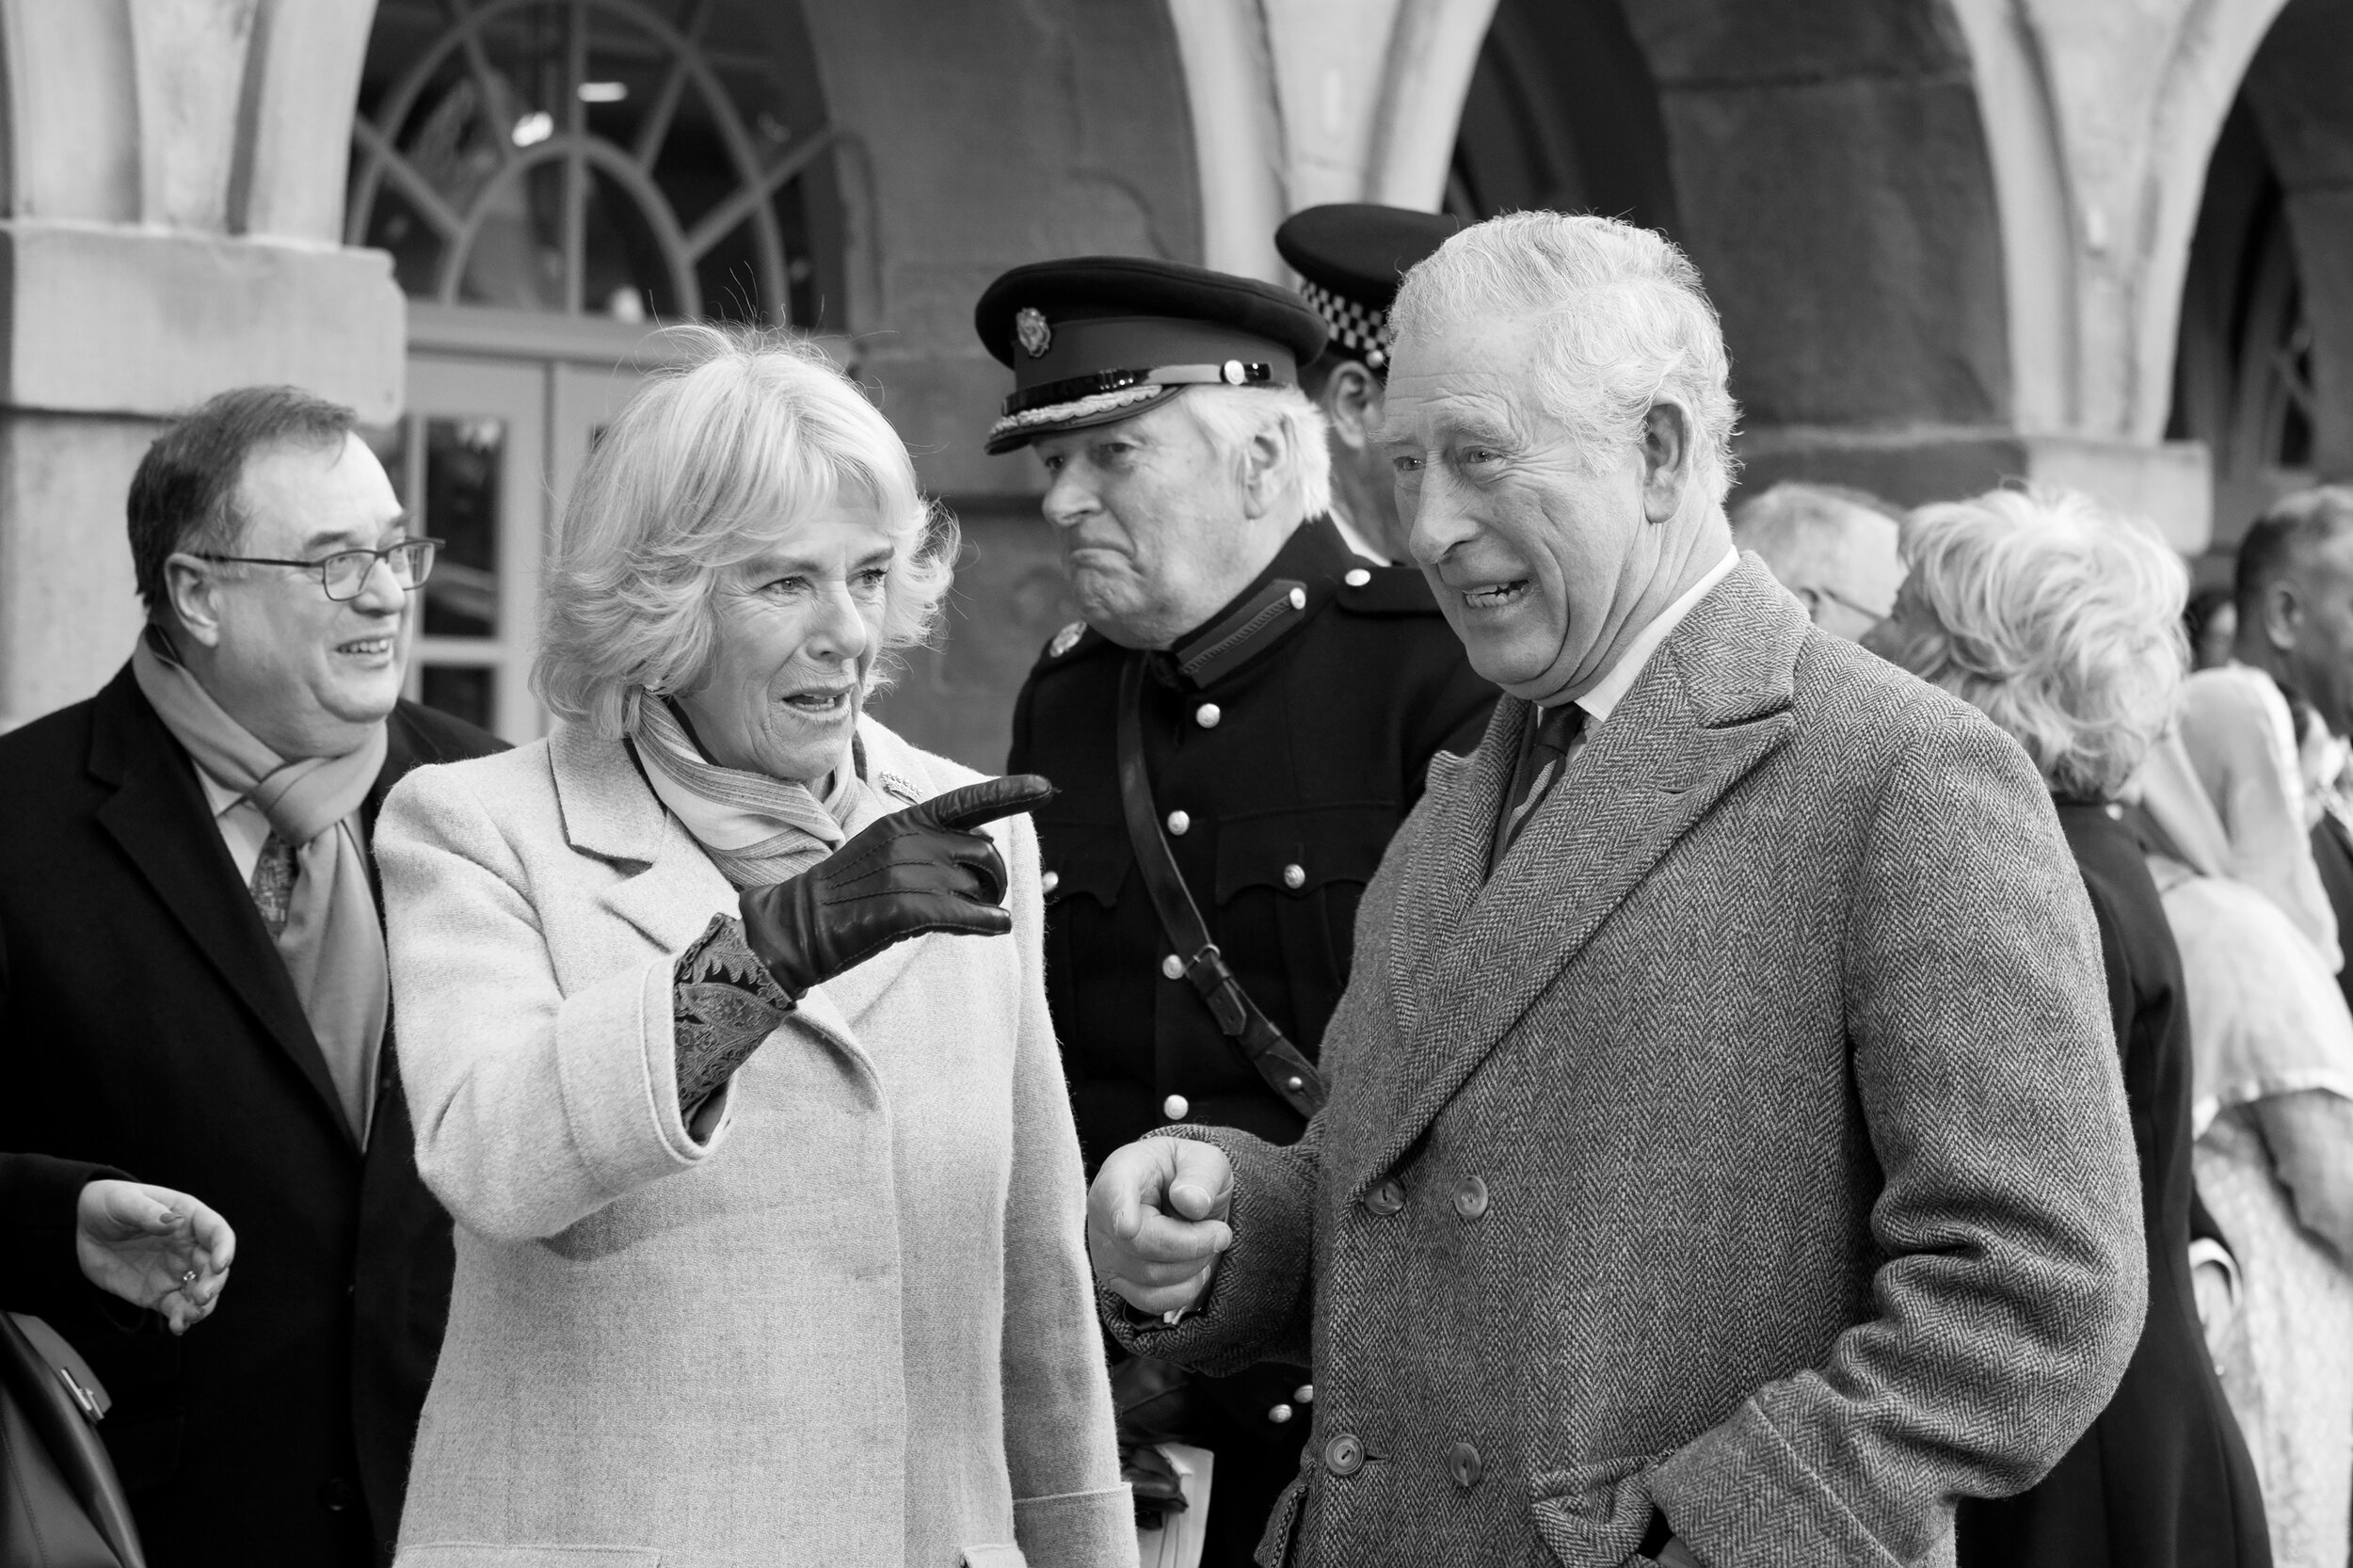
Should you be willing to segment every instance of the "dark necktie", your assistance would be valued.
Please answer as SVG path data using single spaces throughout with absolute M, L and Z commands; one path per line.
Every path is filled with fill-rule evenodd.
M 1498 866 L 1529 822 L 1532 821 L 1563 770 L 1570 750 L 1581 731 L 1585 716 L 1582 709 L 1571 701 L 1542 712 L 1521 754 L 1506 801 L 1510 803 L 1499 826 L 1494 863 Z

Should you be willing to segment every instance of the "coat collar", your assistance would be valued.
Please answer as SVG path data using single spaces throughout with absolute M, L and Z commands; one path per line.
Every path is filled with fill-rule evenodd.
M 330 1074 L 293 984 L 221 839 L 192 764 L 148 702 L 126 665 L 94 700 L 88 767 L 93 776 L 114 789 L 95 813 L 173 918 L 312 1087 L 325 1112 L 356 1156 L 360 1152 Z
M 574 850 L 611 862 L 623 875 L 598 895 L 602 905 L 669 953 L 683 951 L 717 914 L 736 911 L 739 894 L 683 827 L 662 805 L 622 742 L 601 740 L 584 728 L 564 725 L 549 740 L 550 764 L 567 840 Z M 899 943 L 804 997 L 797 1015 L 854 1055 L 859 1054 L 848 1018 L 860 1013 L 867 994 L 886 987 L 906 965 L 915 943 Z M 861 716 L 858 734 L 867 758 L 867 776 L 881 805 L 891 810 L 936 793 L 914 749 L 872 719 Z
M 1609 721 L 1594 730 L 1505 859 L 1489 875 L 1489 851 L 1530 704 L 1508 697 L 1499 703 L 1481 746 L 1467 759 L 1433 761 L 1424 828 L 1410 852 L 1393 910 L 1388 984 L 1403 1046 L 1388 1083 L 1389 1107 L 1352 1178 L 1352 1198 L 1380 1176 L 1672 848 L 1793 730 L 1794 664 L 1812 626 L 1754 556 L 1747 556 L 1675 629 Z

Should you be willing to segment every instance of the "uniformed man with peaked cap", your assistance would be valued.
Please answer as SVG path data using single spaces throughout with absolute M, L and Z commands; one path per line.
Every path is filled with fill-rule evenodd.
M 1367 203 L 1336 203 L 1304 209 L 1289 217 L 1275 232 L 1276 249 L 1302 279 L 1301 295 L 1323 319 L 1330 334 L 1324 353 L 1302 373 L 1302 387 L 1324 413 L 1333 467 L 1333 518 L 1353 551 L 1373 560 L 1410 565 L 1405 528 L 1396 508 L 1390 464 L 1375 438 L 1385 396 L 1390 339 L 1387 313 L 1404 273 L 1435 251 L 1462 224 L 1455 216 Z
M 1329 463 L 1318 413 L 1299 389 L 1300 370 L 1324 346 L 1324 321 L 1289 290 L 1164 261 L 1092 257 L 1015 268 L 987 289 L 975 312 L 981 339 L 1015 376 L 988 450 L 1035 449 L 1049 479 L 1043 504 L 1084 617 L 1053 637 L 1017 698 L 1010 769 L 1048 775 L 1062 792 L 1036 815 L 1046 870 L 1048 990 L 1089 1165 L 1123 1144 L 1177 1120 L 1239 1127 L 1277 1142 L 1296 1139 L 1321 1093 L 1318 1044 L 1348 979 L 1356 904 L 1438 750 L 1474 747 L 1496 693 L 1471 671 L 1417 570 L 1378 567 L 1351 553 L 1330 517 Z M 1216 1452 L 1207 1563 L 1247 1564 L 1276 1494 L 1295 1476 L 1311 1391 L 1305 1368 L 1272 1366 L 1164 1391 L 1136 1429 L 1203 1443 Z

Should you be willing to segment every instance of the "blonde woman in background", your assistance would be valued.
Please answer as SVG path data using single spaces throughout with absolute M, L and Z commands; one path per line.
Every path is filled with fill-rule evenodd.
M 2181 679 L 2185 568 L 2148 527 L 2107 512 L 2082 493 L 2037 488 L 1919 508 L 1904 523 L 1899 543 L 1909 571 L 1891 615 L 1865 644 L 1973 704 L 2018 741 L 2043 775 L 2096 915 L 2139 1169 L 2149 1271 L 2149 1307 L 2137 1348 L 2110 1405 L 2043 1480 L 2015 1497 L 1962 1500 L 1958 1516 L 1959 1562 L 1968 1568 L 2260 1568 L 2271 1560 L 2257 1479 L 2202 1339 L 2190 1266 L 2193 1064 L 2182 968 L 2159 894 L 2117 801 L 2170 719 Z

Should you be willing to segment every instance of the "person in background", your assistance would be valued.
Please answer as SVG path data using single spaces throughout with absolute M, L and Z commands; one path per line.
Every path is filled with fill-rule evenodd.
M 2231 661 L 2236 638 L 2238 619 L 2231 585 L 2212 585 L 2190 595 L 2184 613 L 2184 628 L 2192 671 L 2217 667 Z
M 99 694 L 0 738 L 0 1146 L 107 1166 L 206 1199 L 237 1218 L 241 1281 L 193 1339 L 119 1333 L 91 1309 L 50 1318 L 115 1397 L 103 1430 L 154 1568 L 266 1562 L 362 1568 L 389 1555 L 416 1419 L 442 1331 L 450 1266 L 449 1220 L 417 1177 L 402 1094 L 369 846 L 383 796 L 413 766 L 497 749 L 491 736 L 401 698 L 413 630 L 412 599 L 434 562 L 347 409 L 287 386 L 224 392 L 155 440 L 128 492 L 129 553 L 149 620 L 123 670 Z
M 453 1323 L 420 1429 L 400 1561 L 416 1566 L 549 1562 L 1119 1568 L 1137 1560 L 1083 1248 L 1081 1163 L 1046 1004 L 1037 847 L 1022 812 L 1051 791 L 1041 778 L 989 779 L 907 744 L 864 711 L 888 652 L 924 638 L 950 586 L 958 534 L 920 498 L 908 454 L 879 411 L 809 344 L 673 328 L 674 359 L 609 425 L 573 488 L 547 579 L 536 684 L 561 723 L 551 737 L 499 757 L 418 773 L 388 803 L 379 846 L 421 1167 L 460 1222 Z
M 1889 614 L 1905 573 L 1897 544 L 1903 513 L 1865 491 L 1842 486 L 1785 481 L 1743 501 L 1730 513 L 1735 547 L 1758 553 L 1776 579 L 1801 600 L 1814 622 L 1827 632 L 1856 642 Z
M 2080 491 L 1997 489 L 1970 501 L 1922 506 L 1904 524 L 1901 548 L 1908 573 L 1892 615 L 1865 645 L 1977 706 L 2022 744 L 2046 779 L 2096 918 L 2137 1160 L 2150 1291 L 2140 1339 L 2113 1400 L 2044 1480 L 2008 1499 L 1964 1499 L 1957 1522 L 1963 1568 L 2261 1568 L 2272 1561 L 2258 1480 L 2203 1340 L 2191 1269 L 2193 1056 L 2182 964 L 2159 893 L 2118 801 L 2171 718 L 2182 674 L 2183 566 L 2149 527 L 2106 512 Z
M 2260 1476 L 2275 1560 L 2282 1568 L 2342 1568 L 2346 1560 L 2353 1469 L 2353 1020 L 2318 952 L 2274 897 L 2230 873 L 2261 848 L 2236 843 L 2198 780 L 2218 760 L 2192 758 L 2179 732 L 2153 747 L 2139 781 L 2151 865 L 2183 958 L 2195 1065 L 2196 1185 L 2231 1253 L 2236 1285 L 2229 1310 L 2209 1318 L 2208 1340 Z M 2260 888 L 2289 887 L 2290 878 L 2275 872 Z
M 2235 584 L 2236 661 L 2270 676 L 2282 694 L 2310 712 L 2312 720 L 2296 749 L 2303 769 L 2310 851 L 2317 882 L 2340 933 L 2353 928 L 2353 801 L 2346 797 L 2344 743 L 2353 738 L 2353 487 L 2336 484 L 2283 496 L 2250 528 L 2239 545 Z M 2353 1005 L 2353 974 L 2341 965 L 2337 971 L 2341 994 Z
M 1380 565 L 1409 565 L 1405 533 L 1394 498 L 1394 475 L 1377 437 L 1391 348 L 1387 313 L 1401 278 L 1462 226 L 1452 216 L 1366 203 L 1337 203 L 1306 208 L 1289 216 L 1274 233 L 1276 249 L 1302 279 L 1301 295 L 1324 321 L 1329 334 L 1323 352 L 1300 369 L 1300 387 L 1322 412 L 1331 457 L 1331 520 L 1353 553 Z
M 1735 554 L 1723 509 L 1735 418 L 1721 326 L 1689 261 L 1664 236 L 1607 218 L 1528 211 L 1464 229 L 1403 283 L 1384 427 L 1414 549 L 1476 668 L 1508 692 L 1474 756 L 1444 759 L 1363 899 L 1353 977 L 1327 1036 L 1333 1099 L 1289 1147 L 1225 1128 L 1175 1124 L 1106 1158 L 1090 1192 L 1090 1243 L 1114 1332 L 1142 1352 L 1217 1372 L 1312 1347 L 1318 1391 L 1308 1464 L 1273 1518 L 1260 1559 L 1299 1568 L 1561 1562 L 1813 1568 L 1950 1562 L 1953 1500 L 2022 1490 L 2061 1457 L 2107 1401 L 2139 1335 L 2146 1272 L 2133 1147 L 2092 912 L 2044 786 L 2020 747 L 1967 704 L 1816 628 L 1758 562 Z
M 0 1240 L 11 1258 L 0 1290 L 0 1310 L 40 1316 L 88 1284 L 162 1316 L 171 1333 L 178 1336 L 211 1314 L 225 1285 L 236 1248 L 233 1231 L 217 1213 L 185 1193 L 127 1181 L 86 1163 L 36 1155 L 0 1154 Z
M 1008 771 L 1049 776 L 1063 792 L 1036 813 L 1048 886 L 1048 993 L 1089 1164 L 1159 1125 L 1239 1126 L 1277 1144 L 1297 1139 L 1318 1096 L 1320 1040 L 1350 976 L 1355 911 L 1391 836 L 1420 797 L 1434 756 L 1473 746 L 1496 694 L 1466 664 L 1419 569 L 1375 566 L 1351 552 L 1330 517 L 1331 464 L 1317 408 L 1297 389 L 1299 370 L 1325 343 L 1324 322 L 1290 292 L 1173 263 L 1100 257 L 1016 267 L 989 286 L 975 313 L 983 344 L 1015 372 L 1016 388 L 988 442 L 992 453 L 1032 447 L 1048 481 L 1043 505 L 1083 616 L 1050 641 L 1016 699 Z M 1207 1563 L 1246 1565 L 1277 1495 L 1295 1474 L 1315 1388 L 1295 1357 L 1224 1378 L 1195 1379 L 1123 1359 L 1118 1368 L 1131 1475 L 1148 1502 L 1173 1498 L 1155 1446 L 1172 1440 L 1214 1451 Z

